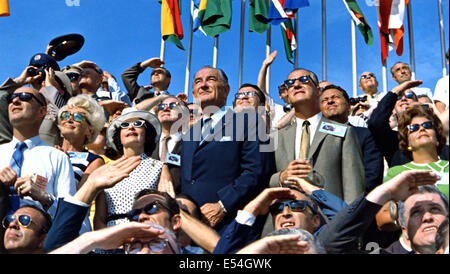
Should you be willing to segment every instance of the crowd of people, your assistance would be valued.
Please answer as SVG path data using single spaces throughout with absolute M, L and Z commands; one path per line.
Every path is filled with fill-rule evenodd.
M 35 253 L 77 254 L 88 253 L 115 254 L 119 253 L 184 254 L 303 254 L 364 253 L 425 254 L 448 253 L 449 162 L 448 141 L 449 113 L 448 76 L 439 80 L 433 92 L 418 80 L 412 80 L 408 64 L 400 62 L 391 67 L 392 78 L 399 84 L 388 92 L 380 92 L 374 72 L 362 72 L 359 84 L 364 96 L 351 99 L 344 88 L 326 81 L 320 81 L 313 71 L 301 67 L 287 72 L 278 89 L 283 105 L 276 104 L 265 87 L 267 71 L 276 58 L 276 51 L 263 60 L 256 83 L 245 83 L 236 91 L 231 91 L 226 71 L 206 65 L 195 73 L 192 88 L 193 102 L 183 93 L 174 95 L 170 90 L 172 76 L 164 61 L 158 58 L 150 58 L 131 66 L 120 75 L 126 90 L 121 90 L 117 78 L 101 68 L 94 61 L 83 61 L 61 68 L 48 48 L 46 53 L 35 54 L 19 76 L 7 78 L 0 88 L 0 215 L 2 222 L 0 252 L 12 254 Z M 147 69 L 151 69 L 149 85 L 141 86 L 137 82 Z M 234 98 L 232 107 L 226 105 L 229 96 Z

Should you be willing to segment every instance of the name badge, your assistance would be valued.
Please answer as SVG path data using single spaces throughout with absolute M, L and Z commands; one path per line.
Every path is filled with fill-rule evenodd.
M 343 125 L 333 124 L 335 123 L 322 122 L 322 123 L 320 126 L 319 131 L 326 134 L 329 134 L 341 137 L 344 137 L 346 133 L 347 129 L 347 127 Z
M 85 160 L 87 159 L 89 154 L 85 152 L 69 152 L 69 155 L 71 159 L 78 159 Z
M 178 166 L 182 165 L 181 164 L 181 156 L 176 154 L 168 153 L 167 154 L 166 159 L 166 163 Z

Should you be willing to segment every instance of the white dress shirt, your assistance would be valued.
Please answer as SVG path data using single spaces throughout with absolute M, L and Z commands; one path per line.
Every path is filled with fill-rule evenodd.
M 52 147 L 41 140 L 39 135 L 26 140 L 27 147 L 24 151 L 24 158 L 21 170 L 21 177 L 39 175 L 47 179 L 46 192 L 52 195 L 55 199 L 53 204 L 47 211 L 53 218 L 56 211 L 58 198 L 65 197 L 69 195 L 74 195 L 76 191 L 76 186 L 73 169 L 68 156 L 64 153 Z M 10 166 L 10 162 L 16 145 L 19 141 L 14 136 L 11 142 L 0 145 L 0 169 Z M 32 200 L 30 197 L 25 197 L 21 202 L 20 206 L 27 204 L 35 204 L 42 208 L 40 203 Z
M 172 137 L 167 141 L 167 145 L 168 149 L 167 151 L 168 153 L 172 153 L 176 145 L 181 139 L 181 132 L 178 132 L 169 136 Z M 163 139 L 166 135 L 163 134 L 165 133 L 161 133 L 161 136 L 159 142 L 159 156 L 162 162 L 163 161 L 164 163 L 165 159 L 161 159 L 162 150 L 163 146 L 162 143 Z
M 302 132 L 303 122 L 306 121 L 297 117 L 296 118 L 296 125 L 297 125 L 295 141 L 295 159 L 298 159 L 300 150 Z M 310 123 L 309 127 L 310 135 L 310 145 L 311 145 L 314 138 L 315 132 L 322 117 L 322 113 L 320 111 L 319 113 L 307 119 Z

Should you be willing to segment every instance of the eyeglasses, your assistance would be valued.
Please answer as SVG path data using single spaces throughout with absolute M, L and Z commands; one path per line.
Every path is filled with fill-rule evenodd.
M 270 206 L 270 211 L 272 214 L 274 216 L 278 214 L 283 211 L 286 206 L 289 206 L 290 209 L 295 212 L 301 212 L 305 211 L 308 206 L 309 206 L 314 213 L 314 211 L 310 206 L 306 200 L 288 200 L 286 201 L 279 202 L 281 201 L 279 201 Z
M 70 72 L 66 73 L 66 74 L 70 80 L 72 82 L 78 80 L 80 78 L 80 74 L 72 72 Z
M 145 125 L 145 121 L 141 120 L 135 120 L 137 121 L 127 122 L 122 122 L 120 125 L 120 126 L 122 129 L 126 129 L 130 127 L 131 126 L 136 127 L 134 128 L 139 128 Z
M 139 253 L 142 249 L 142 248 L 146 246 L 154 253 L 158 253 L 164 250 L 164 248 L 168 245 L 170 248 L 173 254 L 177 253 L 174 249 L 170 243 L 169 239 L 165 238 L 158 238 L 153 240 L 148 243 L 140 243 L 142 247 L 135 247 L 137 248 L 130 249 L 132 245 L 129 245 L 127 249 L 127 253 L 130 254 L 135 254 Z
M 412 92 L 408 93 L 407 93 L 402 96 L 398 96 L 397 99 L 397 101 L 401 100 L 404 96 L 406 99 L 415 99 L 416 97 L 416 95 Z
M 167 106 L 169 109 L 173 109 L 179 105 L 179 103 L 177 102 L 172 102 L 168 104 L 166 104 L 162 103 L 158 104 L 158 110 L 164 110 Z
M 359 103 L 360 102 L 366 102 L 367 100 L 367 96 L 363 96 L 363 97 L 350 98 L 349 102 L 351 105 L 355 105 Z
M 150 215 L 155 214 L 160 208 L 160 206 L 165 208 L 170 212 L 172 212 L 168 207 L 161 202 L 159 201 L 155 201 L 148 204 L 142 208 L 140 209 L 134 209 L 129 212 L 127 218 L 131 221 L 135 221 L 137 222 L 142 211 L 147 214 Z
M 293 86 L 297 80 L 301 82 L 302 83 L 309 83 L 310 80 L 313 84 L 317 85 L 310 75 L 306 75 L 295 79 L 289 79 L 284 81 L 284 82 L 288 89 L 289 88 Z
M 376 76 L 372 73 L 364 75 L 363 76 L 362 74 L 361 79 L 365 79 L 371 77 L 369 78 L 373 78 Z
M 407 126 L 410 132 L 414 132 L 420 129 L 421 125 L 424 129 L 432 129 L 434 125 L 433 126 L 433 122 L 429 121 L 428 121 L 421 124 L 412 124 Z
M 3 228 L 7 229 L 10 225 L 17 217 L 18 223 L 19 225 L 26 228 L 30 225 L 32 221 L 30 216 L 25 214 L 22 214 L 17 216 L 15 215 L 8 215 L 3 218 L 2 223 Z
M 14 93 L 10 95 L 9 96 L 7 102 L 8 100 L 8 104 L 11 104 L 14 99 L 18 97 L 21 101 L 27 102 L 34 98 L 41 106 L 46 106 L 46 104 L 44 103 L 34 95 L 35 94 L 24 92 L 20 92 L 22 93 Z
M 246 91 L 248 92 L 244 92 L 236 93 L 235 96 L 236 99 L 241 99 L 245 97 L 252 97 L 256 95 L 256 92 L 254 91 Z
M 86 120 L 86 121 L 90 126 L 90 122 L 87 120 L 86 115 L 82 114 L 83 113 L 77 112 L 71 113 L 67 111 L 63 111 L 60 116 L 61 120 L 63 121 L 68 120 L 71 116 L 73 120 L 79 123 L 81 123 Z

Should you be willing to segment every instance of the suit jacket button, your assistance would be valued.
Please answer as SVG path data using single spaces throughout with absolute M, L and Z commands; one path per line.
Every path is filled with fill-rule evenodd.
M 195 183 L 195 179 L 193 179 L 192 181 L 191 179 L 191 184 L 194 184 Z

